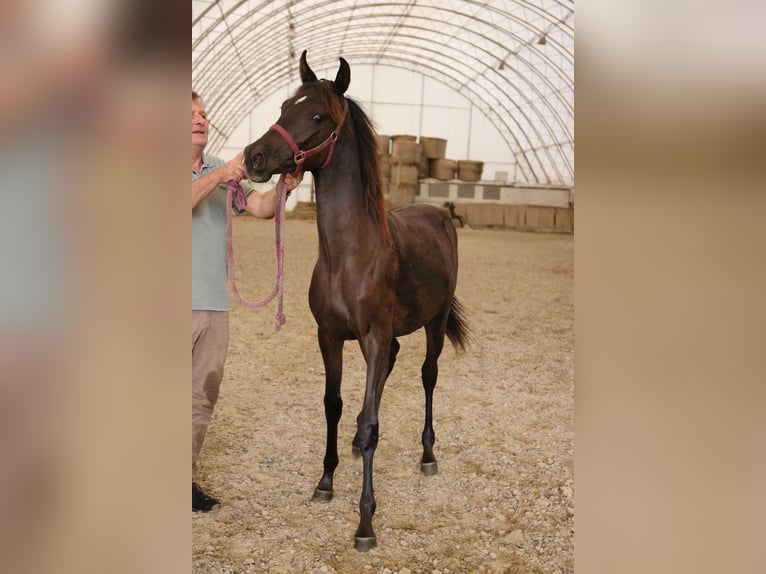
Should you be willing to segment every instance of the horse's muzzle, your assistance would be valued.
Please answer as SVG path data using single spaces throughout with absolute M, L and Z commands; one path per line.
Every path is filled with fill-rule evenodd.
M 256 144 L 251 144 L 246 147 L 244 151 L 244 164 L 248 177 L 252 180 L 258 182 L 263 182 L 269 180 L 272 174 L 268 172 L 264 155 L 256 146 Z

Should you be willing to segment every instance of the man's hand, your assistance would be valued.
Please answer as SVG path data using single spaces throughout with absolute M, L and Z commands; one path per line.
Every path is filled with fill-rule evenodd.
M 237 156 L 220 167 L 198 178 L 192 182 L 192 211 L 221 184 L 226 185 L 231 181 L 238 182 L 246 177 L 246 173 L 243 161 L 244 153 L 240 152 Z
M 221 167 L 223 177 L 222 182 L 225 183 L 232 180 L 237 182 L 247 177 L 245 167 L 243 162 L 244 156 L 244 152 L 240 152 L 238 155 Z
M 289 173 L 280 175 L 280 182 L 284 183 L 287 187 L 287 191 L 286 196 L 289 196 L 290 192 L 298 186 L 301 182 L 303 178 L 303 170 L 296 173 Z

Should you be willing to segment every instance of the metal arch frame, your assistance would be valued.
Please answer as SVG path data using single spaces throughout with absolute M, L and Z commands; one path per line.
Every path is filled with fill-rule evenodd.
M 354 56 L 357 62 L 371 64 L 388 65 L 417 71 L 427 76 L 433 77 L 437 75 L 448 78 L 451 82 L 443 82 L 448 85 L 452 84 L 459 91 L 464 90 L 476 96 L 472 101 L 472 105 L 478 109 L 497 126 L 498 122 L 505 127 L 506 131 L 501 130 L 501 134 L 511 150 L 518 149 L 526 149 L 509 124 L 509 118 L 523 136 L 523 140 L 532 144 L 533 140 L 526 129 L 531 129 L 541 145 L 534 148 L 534 155 L 539 165 L 543 165 L 536 150 L 541 148 L 544 143 L 553 139 L 546 139 L 542 137 L 535 123 L 521 107 L 517 106 L 515 108 L 519 115 L 525 119 L 529 128 L 525 128 L 516 118 L 509 108 L 498 98 L 497 102 L 503 110 L 508 112 L 505 116 L 498 113 L 490 104 L 490 98 L 497 98 L 489 89 L 485 96 L 481 92 L 482 84 L 467 83 L 463 81 L 464 75 L 456 68 L 440 61 L 439 66 L 428 64 L 436 60 L 419 58 L 425 51 L 431 51 L 430 48 L 415 47 L 411 53 L 404 50 L 398 45 L 396 50 L 389 50 L 384 60 L 378 59 L 374 53 L 355 52 Z M 523 157 L 534 177 L 540 179 L 528 157 Z M 554 136 L 546 119 L 538 114 L 540 122 L 545 122 L 549 135 Z M 530 103 L 531 109 L 535 109 L 521 91 L 517 89 L 520 97 Z M 556 165 L 556 160 L 550 156 L 550 151 L 546 150 L 552 165 Z M 317 59 L 321 61 L 323 55 L 316 49 Z M 510 145 L 509 136 L 514 140 L 516 147 Z M 556 167 L 558 178 L 562 179 L 561 174 Z M 491 85 L 500 88 L 493 80 Z M 487 104 L 486 108 L 481 104 Z
M 566 75 L 563 69 L 555 62 L 543 53 L 536 51 L 537 54 L 544 60 L 546 64 L 557 70 L 559 76 L 566 79 Z M 440 13 L 447 11 L 471 19 L 478 20 L 475 16 L 466 15 L 460 12 L 454 11 L 450 11 L 444 8 L 440 8 L 436 11 Z M 485 35 L 479 34 L 473 30 L 469 30 L 472 34 L 476 34 L 481 37 L 486 41 L 497 44 L 497 40 L 490 38 Z M 535 70 L 535 66 L 523 57 L 521 58 L 530 70 Z M 451 22 L 444 20 L 437 20 L 433 18 L 428 18 L 427 20 L 441 22 L 439 23 L 454 26 Z M 561 103 L 571 111 L 571 105 L 566 99 L 560 98 Z M 523 44 L 524 39 L 512 33 L 509 33 L 510 36 Z M 496 26 L 491 22 L 480 20 L 479 21 L 484 25 L 490 27 Z M 330 13 L 342 16 L 345 12 L 342 10 L 336 10 Z M 560 92 L 560 88 L 549 85 L 554 93 Z M 239 35 L 245 36 L 252 31 L 252 28 L 246 30 Z M 392 18 L 392 15 L 383 14 L 373 16 L 379 18 L 388 16 Z M 540 28 L 529 28 L 535 31 L 535 33 L 540 33 Z M 410 17 L 413 19 L 420 19 L 422 18 L 416 15 Z M 242 16 L 237 22 L 241 21 L 248 16 Z M 433 30 L 438 34 L 446 35 L 437 30 Z M 543 76 L 539 76 L 545 81 L 547 79 Z M 449 37 L 454 38 L 456 34 L 453 34 Z M 222 17 L 217 21 L 223 21 Z M 234 26 L 238 25 L 234 22 Z M 461 29 L 465 29 L 464 25 Z M 498 57 L 493 55 L 490 57 Z M 421 29 L 416 27 L 414 28 Z
M 571 155 L 573 150 L 572 119 L 573 76 L 558 63 L 573 62 L 571 49 L 557 39 L 573 39 L 573 29 L 567 22 L 573 13 L 573 2 L 556 2 L 565 10 L 561 16 L 550 14 L 542 7 L 521 1 L 503 3 L 468 0 L 462 3 L 478 8 L 475 12 L 459 11 L 443 5 L 428 4 L 425 8 L 434 12 L 429 15 L 417 14 L 412 3 L 394 2 L 365 4 L 323 1 L 302 9 L 308 3 L 290 4 L 294 9 L 289 20 L 270 2 L 261 2 L 243 14 L 234 14 L 246 1 L 237 2 L 224 12 L 220 0 L 216 0 L 203 9 L 192 22 L 201 25 L 206 17 L 212 20 L 193 41 L 193 50 L 209 40 L 205 51 L 191 66 L 201 77 L 197 88 L 211 105 L 211 115 L 227 119 L 214 127 L 222 139 L 266 96 L 257 89 L 266 79 L 272 87 L 269 92 L 289 86 L 297 63 L 285 61 L 292 39 L 284 37 L 285 24 L 293 19 L 301 22 L 299 36 L 318 28 L 329 29 L 340 22 L 346 25 L 339 41 L 346 56 L 371 65 L 381 64 L 418 72 L 462 91 L 469 91 L 477 97 L 471 104 L 501 129 L 501 134 L 527 177 L 541 182 L 533 162 L 549 182 L 552 172 L 564 182 L 560 168 L 569 173 L 569 181 L 574 182 Z M 534 35 L 545 34 L 549 43 L 561 57 L 556 61 L 520 33 L 481 16 L 494 12 L 506 20 L 513 20 Z M 249 68 L 239 55 L 238 42 L 249 43 L 260 29 L 259 42 L 269 46 L 269 59 L 259 61 L 258 69 Z M 450 46 L 456 42 L 468 47 L 461 52 L 460 64 L 468 59 L 480 65 L 468 68 L 477 72 L 472 74 L 437 57 L 445 53 L 431 46 Z M 541 62 L 536 62 L 515 54 L 522 66 L 517 69 L 499 54 L 492 54 L 486 46 L 512 53 L 502 38 L 513 38 L 516 50 L 530 49 Z M 394 13 L 354 14 L 360 21 L 350 25 L 349 13 L 359 9 L 387 7 L 400 10 L 406 5 L 413 9 L 410 14 Z M 505 10 L 508 4 L 521 6 L 541 16 L 545 22 L 533 25 Z M 337 61 L 337 49 L 325 57 L 326 44 L 306 46 L 314 55 L 314 62 Z M 499 62 L 520 80 L 518 84 L 503 78 L 500 70 L 480 59 L 482 53 Z M 268 28 L 247 22 L 260 12 L 262 17 L 279 16 L 279 26 Z M 365 39 L 376 38 L 378 43 L 349 41 L 350 34 L 382 27 L 380 34 L 366 34 Z M 403 30 L 426 30 L 438 39 L 416 44 L 418 36 L 397 33 Z M 499 94 L 506 94 L 509 87 L 519 95 L 516 105 L 516 117 Z M 228 61 L 245 71 L 236 86 L 230 86 L 231 78 Z M 563 81 L 554 83 L 539 70 L 542 63 Z M 536 143 L 519 123 L 522 117 L 536 138 Z M 208 15 L 217 5 L 221 14 L 216 20 Z M 394 30 L 387 19 L 402 19 Z M 479 31 L 468 27 L 466 21 L 476 21 Z M 379 46 L 391 46 L 392 41 L 396 50 L 387 52 Z M 417 26 L 412 23 L 423 21 L 437 26 Z M 544 95 L 538 86 L 547 86 L 551 93 Z M 436 55 L 426 63 L 422 54 Z M 449 20 L 449 15 L 460 16 L 461 21 Z M 510 118 L 521 134 L 511 129 Z M 546 102 L 553 95 L 556 105 Z M 332 3 L 335 9 L 321 11 Z M 559 34 L 549 34 L 555 26 Z M 541 138 L 541 129 L 549 138 Z
M 551 144 L 547 142 L 559 143 L 553 130 L 539 107 L 526 96 L 523 91 L 513 84 L 510 85 L 517 91 L 519 96 L 535 114 L 540 123 L 546 128 L 549 138 L 543 138 L 532 119 L 522 108 L 517 106 L 519 115 L 520 113 L 527 122 L 528 126 L 534 131 L 537 139 L 536 143 L 519 123 L 515 122 L 517 126 L 524 136 L 529 145 L 525 146 L 514 136 L 516 146 L 509 146 L 513 149 L 529 150 L 536 155 L 538 150 L 543 150 L 546 155 L 550 165 L 554 167 L 559 180 L 563 180 L 562 174 L 558 169 L 558 163 L 563 158 L 555 158 L 551 156 Z M 473 103 L 477 108 L 481 110 L 487 115 L 493 115 L 505 125 L 508 133 L 513 134 L 513 131 L 503 119 L 502 115 L 494 113 L 494 107 L 484 111 L 481 104 L 482 100 L 486 100 L 478 90 L 472 90 L 476 95 L 480 97 L 479 103 Z M 445 66 L 450 68 L 455 73 L 451 74 L 443 74 L 451 79 L 453 84 L 465 87 L 473 84 L 464 82 L 459 79 L 460 75 L 458 69 L 453 67 Z M 562 121 L 560 114 L 548 107 L 551 112 L 553 117 L 557 120 L 561 129 L 566 135 L 570 135 L 568 126 Z M 228 92 L 229 96 L 233 96 L 235 100 L 239 99 L 239 92 L 244 85 L 249 83 L 246 79 Z M 416 52 L 431 51 L 430 48 L 401 43 L 397 44 L 397 48 L 406 47 L 412 48 Z M 544 101 L 543 96 L 532 83 L 528 82 L 521 74 L 520 77 L 526 81 L 530 88 L 538 97 L 540 101 Z M 412 68 L 418 60 L 413 55 L 413 59 L 403 58 L 394 58 L 399 62 L 403 62 L 410 63 Z M 422 70 L 430 71 L 439 71 L 439 68 L 431 66 L 424 66 L 418 63 L 418 67 Z M 244 116 L 243 112 L 237 110 L 233 123 L 237 123 Z M 382 61 L 373 55 L 366 54 L 372 58 L 368 63 L 379 63 Z M 493 81 L 492 84 L 497 89 L 502 91 L 502 87 Z M 538 163 L 542 166 L 544 162 L 537 156 Z M 500 99 L 499 102 L 503 109 L 507 109 Z M 491 97 L 497 97 L 488 90 L 487 90 Z M 507 134 L 502 134 L 506 139 L 507 143 L 512 143 L 507 141 Z M 355 52 L 355 57 L 363 53 Z M 314 54 L 318 54 L 319 50 L 314 50 Z M 278 62 L 284 62 L 280 58 Z M 331 56 L 335 56 L 334 51 Z M 512 117 L 513 114 L 508 114 Z M 476 59 L 474 55 L 472 58 Z M 281 67 L 278 63 L 277 66 Z
M 536 91 L 538 96 L 543 97 L 534 85 L 518 70 L 514 69 L 511 64 L 507 64 L 521 79 Z M 470 33 L 478 36 L 490 43 L 502 49 L 502 45 L 498 40 L 490 38 L 475 31 L 469 30 Z M 556 70 L 560 78 L 566 79 L 566 74 L 560 66 L 546 57 L 546 63 Z M 494 54 L 476 44 L 470 44 L 477 50 L 485 54 L 488 59 L 500 59 L 497 54 Z M 564 97 L 559 95 L 558 100 L 564 105 L 571 115 L 573 115 L 573 105 Z M 560 92 L 560 88 L 551 84 L 547 77 L 543 76 L 539 76 L 554 94 Z M 529 69 L 534 70 L 535 68 L 529 61 L 520 54 L 514 55 L 525 64 Z M 370 24 L 360 23 L 354 28 L 356 30 L 374 27 L 379 24 Z M 405 29 L 420 30 L 424 28 L 420 27 L 404 24 L 399 29 Z M 494 69 L 481 59 L 471 56 L 488 69 Z M 446 24 L 450 26 L 455 26 L 447 20 L 443 21 L 437 21 L 441 24 Z M 397 37 L 413 38 L 417 38 L 417 36 L 398 35 Z M 435 29 L 436 34 L 448 36 L 447 34 Z M 420 18 L 419 16 L 410 16 L 411 19 L 416 20 Z M 323 25 L 321 24 L 309 29 L 310 31 Z M 470 43 L 460 39 L 461 44 L 468 44 Z M 454 35 L 449 35 L 450 38 L 454 38 Z
M 427 9 L 433 9 L 439 14 L 446 12 L 478 21 L 488 28 L 494 28 L 503 34 L 508 35 L 519 41 L 520 46 L 528 45 L 532 47 L 529 41 L 496 25 L 492 21 L 482 20 L 473 15 L 460 11 L 434 5 L 428 5 Z M 509 12 L 503 11 L 486 2 L 478 2 L 474 0 L 464 0 L 463 3 L 473 5 L 501 15 L 519 24 L 532 31 L 537 35 L 550 33 L 551 25 L 545 29 L 533 27 L 527 22 Z M 229 29 L 229 16 L 247 0 L 242 0 L 230 8 L 228 12 L 224 13 L 196 39 L 191 43 L 194 50 L 208 34 L 217 28 L 220 23 L 224 23 Z M 559 28 L 563 31 L 569 30 L 571 36 L 574 30 L 563 21 L 551 18 L 551 14 L 528 2 L 517 0 L 514 4 L 519 4 L 541 15 L 552 25 L 564 24 Z M 325 2 L 313 4 L 302 12 L 296 12 L 295 17 L 302 16 L 304 12 L 317 13 L 317 9 L 329 4 L 338 5 L 337 0 L 325 0 Z M 562 77 L 566 77 L 565 71 L 542 52 L 537 51 L 541 57 L 546 60 L 549 65 L 558 70 Z M 552 39 L 550 45 L 555 45 L 558 52 L 573 62 L 573 55 Z M 216 0 L 193 21 L 193 26 L 199 23 L 212 7 L 220 5 L 220 0 Z M 241 21 L 249 18 L 255 12 L 261 11 L 259 7 L 233 21 L 231 25 L 238 26 Z M 323 15 L 346 15 L 347 7 L 319 13 Z M 435 21 L 452 25 L 450 21 L 445 19 L 441 20 L 417 16 L 410 16 L 411 18 Z M 402 6 L 400 2 L 370 4 L 374 7 L 389 6 L 395 7 Z M 374 15 L 374 17 L 397 17 L 401 18 L 401 14 L 388 14 Z M 266 7 L 274 4 L 270 2 L 262 2 L 260 6 Z M 384 43 L 394 35 L 390 33 Z M 567 6 L 563 3 L 558 1 L 558 5 Z M 415 4 L 407 4 L 411 9 Z M 342 18 L 348 22 L 348 16 Z M 484 39 L 492 40 L 484 35 Z M 347 34 L 344 34 L 343 43 Z
M 476 0 L 461 0 L 461 4 L 470 4 L 507 17 L 528 28 L 533 29 L 528 22 L 520 18 L 513 16 L 511 12 L 499 9 L 489 2 Z M 513 0 L 511 4 L 521 5 L 525 8 L 537 13 L 550 22 L 562 24 L 562 29 L 568 29 L 573 36 L 573 28 L 560 19 L 553 18 L 551 13 L 526 0 Z M 223 21 L 248 0 L 240 0 L 239 2 L 231 6 L 227 12 L 222 11 L 221 15 L 208 30 L 215 28 L 219 22 Z M 221 0 L 213 0 L 192 22 L 192 28 L 196 25 L 216 6 L 220 6 Z M 388 6 L 403 6 L 403 2 L 376 2 L 370 5 L 375 7 Z M 563 7 L 571 13 L 573 9 L 573 0 L 564 1 L 556 0 L 557 4 Z M 337 0 L 324 0 L 326 1 L 312 4 L 312 13 L 316 8 L 331 4 L 338 4 Z M 191 43 L 193 50 L 207 34 L 203 34 Z M 433 4 L 426 7 L 433 8 L 439 11 L 445 11 L 445 8 Z M 260 7 L 249 10 L 245 17 L 249 17 L 254 12 L 260 12 Z M 406 6 L 412 8 L 416 3 L 412 0 L 408 0 Z M 268 6 L 274 3 L 264 0 L 260 6 Z M 449 10 L 462 16 L 467 16 L 464 12 Z M 353 2 L 352 11 L 356 9 L 357 3 Z M 571 56 L 571 54 L 564 49 L 563 54 Z M 548 31 L 535 30 L 539 32 L 546 32 Z
M 571 164 L 568 157 L 561 152 L 560 146 L 564 143 L 554 139 L 548 142 L 542 141 L 535 147 L 529 137 L 525 146 L 508 126 L 502 115 L 498 114 L 491 105 L 489 111 L 474 100 L 473 105 L 496 125 L 499 123 L 506 127 L 507 134 L 501 130 L 501 134 L 506 140 L 509 134 L 517 145 L 509 145 L 509 151 L 517 157 L 517 161 L 524 171 L 523 164 L 527 162 L 533 181 L 542 181 L 531 164 L 530 155 L 536 159 L 536 163 L 544 170 L 544 163 L 537 154 L 540 149 L 546 150 L 550 164 L 556 171 L 560 181 L 565 181 L 558 168 L 558 163 L 563 163 L 571 173 Z M 229 129 L 236 127 L 252 108 L 257 106 L 258 102 L 264 100 L 262 95 L 246 105 L 244 103 L 236 113 L 225 115 L 230 120 L 216 128 L 223 139 L 227 138 Z M 447 84 L 458 86 L 461 82 L 460 78 L 449 74 L 442 70 L 427 66 L 419 62 L 419 72 L 437 79 Z M 413 70 L 415 59 L 397 58 L 398 62 L 410 63 L 408 67 L 386 61 L 384 65 Z M 560 152 L 558 160 L 551 156 L 551 147 Z M 370 53 L 368 63 L 375 65 L 374 56 Z M 286 81 L 278 85 L 277 89 L 281 89 L 289 85 Z M 450 81 L 444 82 L 439 76 L 445 77 Z M 533 126 L 532 122 L 527 118 L 528 125 Z M 248 80 L 243 80 L 240 85 L 246 84 Z M 550 178 L 546 176 L 546 182 L 550 183 Z M 425 73 L 430 69 L 434 74 Z M 477 92 L 472 88 L 470 92 Z M 216 141 L 210 141 L 215 145 Z M 211 114 L 216 118 L 216 114 Z
M 533 176 L 534 181 L 543 181 L 538 175 L 531 163 L 529 155 L 522 152 L 529 150 L 540 168 L 546 174 L 545 183 L 551 183 L 551 179 L 538 154 L 538 150 L 544 150 L 550 161 L 550 165 L 556 172 L 559 181 L 565 181 L 558 167 L 559 163 L 551 154 L 549 147 L 559 147 L 560 143 L 554 139 L 546 140 L 539 138 L 540 144 L 531 148 L 533 140 L 527 136 L 525 140 L 531 147 L 523 146 L 511 128 L 503 115 L 499 114 L 491 104 L 490 98 L 497 98 L 497 94 L 487 93 L 486 97 L 481 97 L 480 91 L 467 85 L 458 77 L 446 73 L 444 69 L 431 66 L 417 58 L 411 59 L 389 56 L 383 64 L 418 71 L 424 75 L 453 86 L 459 92 L 461 87 L 478 97 L 471 104 L 495 125 L 501 124 L 508 131 L 499 130 L 506 143 L 510 143 L 507 138 L 512 137 L 517 147 L 509 145 L 509 150 L 517 159 L 517 163 L 523 168 L 525 162 Z M 570 176 L 574 175 L 567 157 L 562 154 L 559 159 L 569 171 Z M 518 111 L 526 120 L 529 126 L 537 132 L 534 122 L 517 106 Z M 526 132 L 511 113 L 506 116 L 512 119 L 526 137 Z M 404 66 L 390 63 L 391 60 L 409 65 Z M 497 100 L 498 104 L 502 105 L 501 101 Z M 519 161 L 520 156 L 524 161 Z M 449 80 L 445 82 L 442 78 Z
M 572 176 L 570 159 L 561 152 L 554 158 L 553 153 L 562 143 L 551 130 L 546 118 L 537 112 L 539 119 L 548 129 L 549 140 L 541 137 L 532 118 L 519 107 L 518 112 L 524 117 L 528 126 L 534 130 L 537 137 L 537 142 L 530 138 L 523 126 L 518 123 L 510 112 L 504 115 L 497 111 L 496 107 L 489 104 L 491 99 L 498 97 L 489 90 L 484 90 L 486 94 L 472 84 L 467 85 L 462 81 L 463 76 L 457 69 L 450 67 L 446 71 L 444 65 L 440 68 L 426 64 L 417 55 L 422 53 L 422 48 L 416 54 L 406 58 L 398 53 L 396 57 L 392 56 L 382 63 L 405 69 L 415 69 L 426 76 L 437 77 L 444 83 L 451 85 L 458 90 L 462 88 L 476 95 L 472 104 L 496 125 L 504 126 L 500 133 L 506 140 L 512 153 L 524 159 L 518 163 L 529 162 L 528 153 L 532 155 L 541 169 L 545 172 L 544 163 L 538 153 L 541 149 L 547 157 L 549 164 L 555 171 L 559 181 L 566 181 L 558 167 L 562 162 Z M 230 120 L 220 128 L 224 132 L 238 124 L 248 111 L 257 105 L 259 97 L 248 99 L 247 104 L 243 104 L 231 114 L 224 114 Z M 358 52 L 354 57 L 362 63 L 376 64 L 375 54 Z M 238 94 L 249 82 L 244 78 L 237 86 L 233 86 L 230 93 L 235 101 L 242 101 Z M 511 118 L 525 137 L 526 144 L 519 140 L 515 132 L 508 123 L 507 118 Z M 504 101 L 497 100 L 498 107 L 505 111 L 509 110 Z M 538 172 L 529 164 L 534 177 L 539 180 Z M 315 49 L 316 60 L 321 60 L 321 54 Z M 334 60 L 336 55 L 334 51 L 326 58 Z M 290 82 L 283 82 L 280 87 L 293 81 L 291 77 Z M 520 97 L 527 99 L 520 91 Z M 513 142 L 508 141 L 509 136 L 513 138 Z M 278 61 L 277 66 L 283 67 Z M 529 103 L 532 109 L 537 109 Z
M 566 79 L 567 75 L 560 65 L 543 52 L 534 49 L 534 45 L 529 40 L 504 29 L 491 21 L 478 18 L 474 15 L 470 15 L 459 11 L 440 7 L 428 6 L 436 9 L 438 14 L 447 13 L 477 21 L 483 26 L 494 29 L 503 34 L 512 38 L 518 42 L 520 46 L 526 46 L 533 50 L 550 66 L 557 71 L 559 76 Z M 507 13 L 502 13 L 511 19 L 526 27 L 537 35 L 550 32 L 550 27 L 544 30 L 529 26 L 526 22 Z M 323 16 L 338 16 L 338 20 L 348 21 L 346 9 L 338 8 L 322 13 Z M 416 15 L 407 16 L 415 21 L 420 20 L 436 22 L 450 26 L 456 26 L 448 19 L 428 18 Z M 554 39 L 550 39 L 550 44 L 555 46 L 558 52 L 573 62 L 573 55 L 568 52 Z M 482 38 L 492 44 L 498 44 L 497 40 L 472 30 L 467 30 L 470 33 Z M 402 15 L 393 14 L 377 14 L 371 17 L 380 18 L 387 17 L 396 18 Z M 247 19 L 250 15 L 243 15 L 236 21 L 232 22 L 232 26 L 237 27 L 241 21 Z M 242 36 L 249 35 L 259 24 L 254 24 L 245 30 Z M 227 22 L 224 16 L 216 20 L 216 25 L 209 27 L 208 31 L 214 30 L 219 22 Z M 396 6 L 401 5 L 396 3 L 376 3 L 373 7 L 378 7 L 387 5 Z M 457 34 L 447 35 L 438 30 L 434 30 L 437 34 L 446 35 L 451 38 L 455 38 Z M 198 42 L 208 34 L 204 34 L 193 43 L 193 48 L 197 46 Z M 501 58 L 496 55 L 491 55 L 500 61 L 504 61 L 508 56 Z M 523 60 L 532 70 L 536 68 L 527 61 Z M 506 48 L 509 54 L 518 55 L 518 53 Z M 325 4 L 313 4 L 312 13 L 317 6 L 322 6 Z M 321 22 L 314 27 L 323 27 L 326 22 Z M 394 36 L 390 33 L 387 39 L 383 43 L 387 45 L 389 38 Z M 337 1 L 330 0 L 325 2 L 337 5 Z M 296 12 L 295 17 L 301 16 L 303 12 Z M 341 40 L 341 45 L 345 44 L 345 35 Z M 469 0 L 466 4 L 478 4 Z M 236 44 L 232 43 L 232 49 L 236 50 Z M 331 20 L 329 24 L 335 24 L 336 20 Z M 202 68 L 201 73 L 205 74 L 206 70 Z M 427 29 L 420 27 L 412 27 L 418 29 Z M 490 8 L 487 4 L 479 4 Z M 228 14 L 232 12 L 234 8 L 232 8 Z M 465 30 L 465 26 L 459 29 Z M 237 6 L 242 5 L 241 1 Z M 460 40 L 463 43 L 470 43 Z M 399 24 L 398 28 L 403 26 Z
M 570 178 L 572 174 L 570 161 L 566 154 L 562 153 L 562 147 L 569 141 L 547 140 L 541 140 L 539 145 L 533 147 L 531 139 L 527 138 L 525 146 L 508 127 L 506 120 L 491 107 L 484 109 L 475 99 L 471 104 L 495 124 L 502 123 L 509 130 L 508 134 L 500 132 L 506 138 L 509 134 L 517 145 L 509 145 L 509 149 L 516 158 L 518 163 L 525 175 L 529 176 L 528 169 L 534 181 L 544 181 L 537 175 L 537 171 L 529 159 L 533 156 L 538 167 L 546 173 L 545 183 L 551 183 L 551 179 L 547 175 L 544 164 L 537 152 L 544 149 L 550 166 L 557 172 L 559 182 L 566 181 L 558 167 L 561 162 L 569 171 Z M 387 61 L 381 64 L 376 64 L 374 54 L 370 53 L 366 55 L 359 54 L 362 63 L 374 65 L 388 65 L 418 72 L 447 84 L 451 84 L 458 88 L 461 83 L 460 77 L 456 74 L 451 75 L 442 70 L 417 61 L 416 57 L 406 59 L 401 57 L 396 59 L 398 64 Z M 232 118 L 220 131 L 236 127 L 251 109 L 256 106 L 264 97 L 254 99 L 252 104 L 243 106 L 234 114 L 228 115 Z M 284 82 L 278 85 L 278 90 L 286 87 L 289 83 Z M 551 148 L 558 152 L 558 158 L 552 156 Z M 527 118 L 528 125 L 533 126 L 533 122 Z M 468 91 L 475 93 L 474 88 Z M 441 78 L 447 78 L 446 82 Z M 415 70 L 416 66 L 421 69 Z M 428 75 L 427 71 L 433 72 Z
M 516 84 L 512 83 L 509 85 L 517 92 L 519 99 L 523 101 L 535 114 L 538 121 L 546 130 L 548 137 L 544 138 L 536 127 L 536 123 L 532 119 L 520 106 L 516 106 L 519 114 L 523 116 L 534 133 L 540 146 L 530 146 L 530 149 L 537 149 L 542 147 L 545 142 L 556 141 L 556 135 L 549 122 L 543 114 L 543 109 L 536 105 Z M 434 51 L 428 46 L 420 46 L 403 42 L 397 42 L 396 49 L 406 53 L 406 48 L 411 48 L 413 52 L 430 53 L 436 56 L 440 53 Z M 471 82 L 462 82 L 457 78 L 461 77 L 459 69 L 442 63 L 443 67 L 452 70 L 454 74 L 446 74 L 456 85 L 466 87 L 474 84 Z M 248 78 L 227 91 L 228 95 L 236 101 L 241 101 L 240 92 L 243 86 L 250 83 Z M 519 78 L 526 83 L 530 91 L 538 97 L 539 101 L 544 102 L 544 97 L 533 83 L 529 81 L 526 77 L 519 73 Z M 558 123 L 564 134 L 571 137 L 569 128 L 556 111 L 547 106 Z M 363 44 L 357 44 L 354 51 L 355 57 L 362 55 L 368 57 L 371 55 L 363 51 Z M 530 144 L 534 142 L 524 128 L 518 122 L 514 122 Z M 493 80 L 488 79 L 492 86 L 501 92 L 503 91 L 503 87 Z M 409 63 L 418 61 L 413 55 L 413 59 L 395 58 L 399 62 L 405 62 Z M 319 54 L 317 59 L 321 60 L 323 56 L 322 48 L 313 50 L 313 54 Z M 417 66 L 422 69 L 437 71 L 439 68 L 432 66 Z M 377 56 L 373 56 L 373 61 L 368 63 L 381 63 L 381 59 Z M 548 158 L 555 166 L 556 160 L 550 156 L 550 151 L 547 150 Z M 511 117 L 511 110 L 500 101 L 503 109 L 508 111 Z M 482 97 L 476 105 L 477 108 L 482 109 Z M 470 55 L 471 59 L 481 62 L 481 60 L 474 55 Z M 507 126 L 509 132 L 514 133 L 504 120 L 502 123 Z M 477 90 L 472 90 L 480 99 L 481 95 Z M 515 141 L 516 145 L 525 149 L 518 140 Z M 332 54 L 328 54 L 326 58 L 331 58 L 335 55 L 334 51 Z M 399 39 L 409 37 L 400 34 Z M 235 115 L 241 118 L 239 109 Z M 497 118 L 502 121 L 502 117 L 498 114 Z M 270 77 L 268 70 L 264 75 Z M 557 174 L 561 180 L 561 174 L 559 171 Z M 439 61 L 437 57 L 433 61 Z M 278 62 L 284 61 L 278 58 Z M 492 90 L 487 90 L 490 94 Z M 472 69 L 471 66 L 466 66 Z

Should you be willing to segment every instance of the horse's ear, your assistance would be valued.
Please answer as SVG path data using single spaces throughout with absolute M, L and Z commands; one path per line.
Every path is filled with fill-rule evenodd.
M 342 96 L 346 91 L 350 83 L 350 68 L 348 62 L 342 57 L 340 57 L 340 65 L 334 83 L 337 94 Z
M 317 81 L 317 77 L 311 69 L 308 64 L 306 58 L 307 51 L 305 49 L 302 53 L 300 60 L 300 67 L 299 65 L 301 79 L 304 84 L 311 81 Z

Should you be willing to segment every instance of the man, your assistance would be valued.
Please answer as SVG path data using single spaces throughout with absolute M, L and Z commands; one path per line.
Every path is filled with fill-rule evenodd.
M 209 512 L 219 503 L 216 499 L 204 493 L 195 480 L 198 458 L 218 397 L 228 345 L 228 305 L 229 301 L 226 247 L 226 223 L 227 209 L 233 209 L 226 202 L 226 185 L 229 180 L 239 181 L 246 177 L 242 152 L 227 162 L 203 152 L 207 144 L 209 124 L 203 101 L 197 93 L 192 90 L 192 475 L 193 511 Z M 276 189 L 263 193 L 253 192 L 248 196 L 245 211 L 257 218 L 274 218 L 276 207 Z M 290 191 L 300 183 L 302 176 L 282 176 Z

